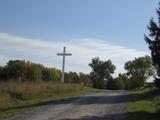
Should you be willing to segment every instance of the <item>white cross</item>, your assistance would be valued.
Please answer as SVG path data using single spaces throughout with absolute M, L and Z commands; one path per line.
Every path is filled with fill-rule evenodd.
M 65 66 L 65 56 L 71 56 L 73 54 L 69 53 L 66 53 L 66 47 L 63 48 L 63 53 L 57 53 L 58 56 L 63 56 L 62 69 L 62 73 L 61 82 L 64 82 L 64 78 Z

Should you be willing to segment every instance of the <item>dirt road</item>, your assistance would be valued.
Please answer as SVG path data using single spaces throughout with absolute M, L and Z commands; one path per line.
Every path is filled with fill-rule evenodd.
M 45 104 L 47 105 L 43 105 L 38 107 L 33 108 L 33 110 L 29 112 L 24 113 L 16 116 L 9 119 L 7 120 L 122 120 L 124 116 L 124 109 L 127 102 L 127 92 L 125 91 L 98 91 L 96 92 L 84 95 L 77 97 L 72 98 L 72 99 L 57 101 L 52 101 Z

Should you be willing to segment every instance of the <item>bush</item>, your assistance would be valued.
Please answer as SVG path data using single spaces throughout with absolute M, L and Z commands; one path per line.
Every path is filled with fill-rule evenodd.
M 117 90 L 123 90 L 125 88 L 125 84 L 123 80 L 123 79 L 118 78 L 120 79 L 116 79 L 114 83 L 114 89 Z

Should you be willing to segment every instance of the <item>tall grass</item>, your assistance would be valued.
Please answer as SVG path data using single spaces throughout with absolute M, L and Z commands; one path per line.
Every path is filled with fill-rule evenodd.
M 0 85 L 0 120 L 3 118 L 5 118 L 14 114 L 22 110 L 17 108 L 24 108 L 25 110 L 25 106 L 30 106 L 48 101 L 49 100 L 59 99 L 66 98 L 73 96 L 78 95 L 85 92 L 92 91 L 93 89 L 74 84 L 66 84 L 47 82 L 29 82 L 19 83 L 11 81 L 9 82 L 1 82 Z M 15 111 L 14 109 L 15 107 Z

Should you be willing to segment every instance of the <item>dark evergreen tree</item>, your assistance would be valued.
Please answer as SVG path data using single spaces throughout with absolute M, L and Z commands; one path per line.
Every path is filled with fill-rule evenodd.
M 159 8 L 157 9 L 156 10 L 158 17 L 158 23 L 156 23 L 153 19 L 153 17 L 150 21 L 149 25 L 147 27 L 149 31 L 149 35 L 147 37 L 145 34 L 145 40 L 149 46 L 150 51 L 151 49 L 151 54 L 153 63 L 156 68 L 157 72 L 157 77 L 155 77 L 155 82 L 158 88 L 159 86 L 160 88 L 160 2 L 159 4 Z

